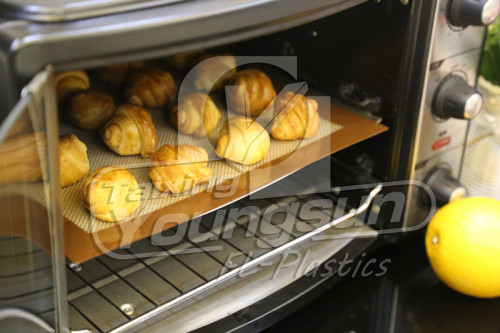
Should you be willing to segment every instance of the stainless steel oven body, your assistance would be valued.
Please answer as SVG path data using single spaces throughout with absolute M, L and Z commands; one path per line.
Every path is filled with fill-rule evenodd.
M 0 328 L 33 331 L 157 332 L 259 330 L 280 319 L 343 276 L 339 262 L 352 260 L 361 267 L 367 250 L 372 244 L 423 229 L 438 206 L 467 194 L 459 180 L 468 123 L 481 109 L 482 97 L 475 89 L 487 25 L 494 20 L 500 10 L 499 0 L 374 1 L 354 0 L 280 1 L 179 1 L 45 1 L 36 3 L 2 0 L 0 78 L 1 142 L 27 131 L 44 133 L 35 152 L 42 169 L 44 210 L 37 210 L 22 196 L 33 189 L 25 183 L 2 187 L 0 208 L 8 221 L 1 225 L 2 266 L 6 268 L 0 275 Z M 63 222 L 59 184 L 57 133 L 59 128 L 52 76 L 54 72 L 158 58 L 187 51 L 223 46 L 223 51 L 243 56 L 296 56 L 300 76 L 312 89 L 333 97 L 334 103 L 390 128 L 387 132 L 356 144 L 304 168 L 245 199 L 237 201 L 184 224 L 190 236 L 171 246 L 148 238 L 86 262 L 65 262 Z M 374 109 L 356 103 L 356 93 L 382 101 Z M 254 211 L 232 219 L 225 216 L 230 211 L 245 211 L 245 207 L 256 207 Z M 338 87 L 355 86 L 354 95 L 342 96 Z M 156 240 L 171 238 L 178 228 L 160 232 Z M 314 212 L 309 203 L 324 204 L 323 211 Z M 283 227 L 292 210 L 292 229 Z
M 441 1 L 437 4 L 434 28 L 431 38 L 431 52 L 427 64 L 423 94 L 417 123 L 416 144 L 412 154 L 410 178 L 425 182 L 432 188 L 440 205 L 465 195 L 467 191 L 459 182 L 468 126 L 468 119 L 475 117 L 481 110 L 482 98 L 477 90 L 471 88 L 476 86 L 486 29 L 473 25 L 478 23 L 478 18 L 463 18 L 460 22 L 460 14 L 453 12 L 460 6 L 448 1 Z M 425 206 L 418 194 L 412 191 L 413 200 L 407 211 L 408 226 L 417 223 L 412 221 Z M 490 14 L 483 12 L 485 17 Z

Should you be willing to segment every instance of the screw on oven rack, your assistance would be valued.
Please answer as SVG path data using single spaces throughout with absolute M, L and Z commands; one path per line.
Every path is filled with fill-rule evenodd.
M 314 39 L 315 38 L 318 36 L 318 32 L 315 30 L 314 29 L 311 33 L 311 35 Z
M 82 271 L 83 268 L 81 264 L 70 263 L 69 266 L 70 269 L 75 272 L 79 272 Z
M 134 314 L 135 310 L 134 304 L 126 303 L 120 306 L 121 311 L 125 313 L 128 317 L 129 316 L 133 314 Z

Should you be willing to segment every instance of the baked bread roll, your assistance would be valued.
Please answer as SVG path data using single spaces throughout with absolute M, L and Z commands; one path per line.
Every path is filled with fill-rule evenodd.
M 157 134 L 150 115 L 145 109 L 139 106 L 130 104 L 118 107 L 113 115 L 101 129 L 101 136 L 108 148 L 120 155 L 124 156 L 140 154 L 144 158 L 150 156 L 155 152 L 157 141 Z
M 170 56 L 166 58 L 167 62 L 174 67 L 180 70 L 187 70 L 192 68 L 200 59 L 206 55 L 205 51 L 201 51 L 195 50 L 197 51 L 190 51 Z
M 195 147 L 188 145 L 184 145 L 172 146 L 167 144 L 159 148 L 152 158 L 153 165 L 150 169 L 149 175 L 155 187 L 162 192 L 169 191 L 173 193 L 180 193 L 189 190 L 198 184 L 208 182 L 212 176 L 212 170 L 207 166 L 208 162 L 208 153 L 202 148 Z
M 87 156 L 87 146 L 73 134 L 61 135 L 59 139 L 59 153 L 60 179 L 61 187 L 65 187 L 77 182 L 88 174 L 89 170 L 89 162 Z
M 233 111 L 248 116 L 258 116 L 273 100 L 276 96 L 276 92 L 270 79 L 264 72 L 256 69 L 247 69 L 238 72 L 228 79 L 227 84 L 236 86 L 238 88 L 229 90 L 227 97 L 228 108 Z
M 229 119 L 221 131 L 217 142 L 216 153 L 223 158 L 239 163 L 248 165 L 253 164 L 261 160 L 266 156 L 270 146 L 270 139 L 266 130 L 259 124 L 251 119 L 242 116 Z
M 320 123 L 320 118 L 317 111 L 318 107 L 318 103 L 313 99 L 304 97 L 303 95 L 287 92 L 282 96 L 277 98 L 275 102 L 275 116 L 271 130 L 271 136 L 278 140 L 293 140 L 303 138 L 312 138 L 318 132 Z
M 67 108 L 67 114 L 70 121 L 75 125 L 81 128 L 89 130 L 95 130 L 100 128 L 109 118 L 113 114 L 115 107 L 113 99 L 110 95 L 104 93 L 93 91 L 81 91 L 72 96 L 69 100 Z
M 141 67 L 144 65 L 143 62 L 139 62 L 127 63 L 112 65 L 101 68 L 98 71 L 99 78 L 105 83 L 114 86 L 122 86 L 126 81 L 128 75 L 131 69 Z
M 41 132 L 37 132 L 20 136 L 6 141 L 0 144 L 0 183 L 29 182 L 36 182 L 42 180 L 42 171 L 46 165 L 46 144 L 45 133 Z
M 194 77 L 193 86 L 196 90 L 207 92 L 214 90 L 221 90 L 224 86 L 225 80 L 236 72 L 236 61 L 234 57 L 230 55 L 226 55 L 214 56 L 206 55 L 201 57 L 198 64 L 193 69 L 193 73 Z
M 188 93 L 179 97 L 179 101 L 173 108 L 171 114 L 172 123 L 178 131 L 185 134 L 192 135 L 198 138 L 205 137 L 209 135 L 217 125 L 222 115 L 211 98 L 205 93 L 196 92 L 194 93 Z
M 85 72 L 81 70 L 76 70 L 72 71 L 62 72 L 55 75 L 55 86 L 57 97 L 58 103 L 65 102 L 70 95 L 78 91 L 88 89 L 90 86 L 89 78 Z
M 171 74 L 160 69 L 154 68 L 140 68 L 131 72 L 127 80 L 127 85 L 125 89 L 125 98 L 128 103 L 148 107 L 161 107 L 165 105 L 170 101 L 174 99 L 176 92 L 176 88 Z
M 89 175 L 84 181 L 82 188 L 82 200 L 84 205 L 90 212 L 95 217 L 101 220 L 111 222 L 118 222 L 127 219 L 140 206 L 141 191 L 133 175 L 127 169 L 116 166 L 108 166 L 96 170 Z

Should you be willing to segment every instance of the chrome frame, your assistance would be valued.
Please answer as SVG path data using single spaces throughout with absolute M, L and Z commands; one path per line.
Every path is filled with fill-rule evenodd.
M 5 140 L 11 125 L 20 117 L 25 110 L 29 112 L 33 121 L 38 121 L 34 125 L 37 130 L 44 129 L 47 146 L 47 169 L 42 171 L 44 181 L 52 185 L 46 188 L 48 219 L 50 231 L 50 248 L 52 259 L 52 271 L 54 286 L 55 328 L 57 332 L 68 332 L 68 313 L 64 239 L 63 220 L 60 201 L 59 156 L 58 121 L 57 108 L 53 75 L 53 70 L 52 66 L 47 66 L 43 71 L 39 72 L 27 86 L 22 91 L 20 100 L 0 129 L 0 142 Z

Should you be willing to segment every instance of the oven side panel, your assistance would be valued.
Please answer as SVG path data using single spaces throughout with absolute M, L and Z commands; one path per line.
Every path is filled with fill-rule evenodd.
M 463 156 L 469 124 L 469 120 L 456 117 L 442 118 L 436 111 L 435 100 L 439 97 L 453 97 L 453 92 L 444 94 L 441 88 L 448 79 L 454 77 L 460 77 L 466 86 L 475 91 L 484 46 L 486 30 L 485 26 L 477 26 L 457 27 L 450 24 L 449 15 L 450 0 L 439 0 L 437 5 L 432 38 L 430 48 L 430 54 L 425 71 L 425 79 L 423 87 L 423 94 L 419 105 L 418 119 L 415 126 L 416 132 L 412 151 L 409 159 L 408 179 L 428 186 L 427 190 L 420 186 L 414 186 L 409 189 L 404 228 L 408 231 L 419 228 L 427 223 L 432 215 L 441 205 L 466 195 L 467 189 L 458 182 L 463 162 Z M 425 198 L 430 190 L 435 196 L 435 204 L 430 204 Z M 436 170 L 443 170 L 447 177 L 430 178 Z

